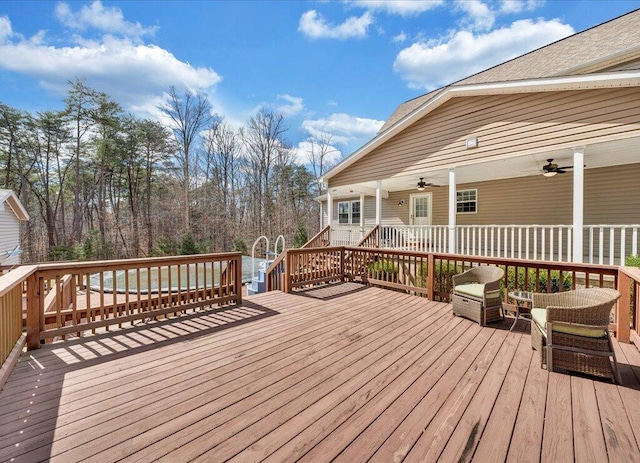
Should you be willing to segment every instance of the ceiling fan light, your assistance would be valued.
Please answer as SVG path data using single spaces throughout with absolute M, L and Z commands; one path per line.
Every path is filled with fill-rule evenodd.
M 548 177 L 552 177 L 558 174 L 557 173 L 556 171 L 544 171 L 543 174 L 543 176 Z
M 424 191 L 425 189 L 426 188 L 422 186 L 418 186 L 417 189 L 419 191 Z

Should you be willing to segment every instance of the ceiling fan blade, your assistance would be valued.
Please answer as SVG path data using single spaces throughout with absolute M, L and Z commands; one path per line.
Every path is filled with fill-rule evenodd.
M 565 168 L 559 168 L 555 169 L 555 172 L 559 174 L 563 174 L 567 173 L 567 171 L 562 169 L 567 169 Z

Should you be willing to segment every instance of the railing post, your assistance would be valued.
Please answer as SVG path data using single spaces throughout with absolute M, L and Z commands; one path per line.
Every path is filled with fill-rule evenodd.
M 344 260 L 346 255 L 345 249 L 343 246 L 340 250 L 340 268 L 341 282 L 344 283 L 345 279 L 345 264 Z
M 235 289 L 237 297 L 236 304 L 242 304 L 242 294 L 243 290 L 242 277 L 242 256 L 238 255 L 235 259 L 235 267 L 236 272 L 235 279 Z
M 616 317 L 617 331 L 616 335 L 619 342 L 629 343 L 630 337 L 630 319 L 629 312 L 631 300 L 630 291 L 631 279 L 627 274 L 621 271 L 618 271 L 618 284 L 617 289 L 621 296 L 617 304 Z
M 40 298 L 39 290 L 38 273 L 36 272 L 27 278 L 27 334 L 26 341 L 27 349 L 30 350 L 38 349 L 40 346 L 40 306 L 41 306 L 39 298 Z
M 427 297 L 430 301 L 434 299 L 435 271 L 435 261 L 434 254 L 430 253 L 427 260 Z
M 285 251 L 284 265 L 283 276 L 283 283 L 282 288 L 283 292 L 288 293 L 290 292 L 291 277 L 290 276 L 291 262 L 290 264 L 291 255 L 289 251 Z

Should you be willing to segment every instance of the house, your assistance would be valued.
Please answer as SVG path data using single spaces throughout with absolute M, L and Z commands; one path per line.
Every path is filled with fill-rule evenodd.
M 0 266 L 10 266 L 20 264 L 20 222 L 29 220 L 29 215 L 16 195 L 12 190 L 0 189 Z
M 321 226 L 331 225 L 332 243 L 353 244 L 377 224 L 382 228 L 380 245 L 429 251 L 548 260 L 601 263 L 620 263 L 629 254 L 637 254 L 637 238 L 640 221 L 640 30 L 640 10 L 634 11 L 399 105 L 375 137 L 323 176 L 328 191 L 321 199 Z

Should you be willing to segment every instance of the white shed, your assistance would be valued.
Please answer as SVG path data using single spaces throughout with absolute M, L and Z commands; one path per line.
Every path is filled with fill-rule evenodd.
M 20 221 L 29 221 L 29 216 L 26 210 L 16 195 L 12 190 L 0 189 L 0 266 L 20 264 L 20 256 L 21 252 L 20 245 Z

